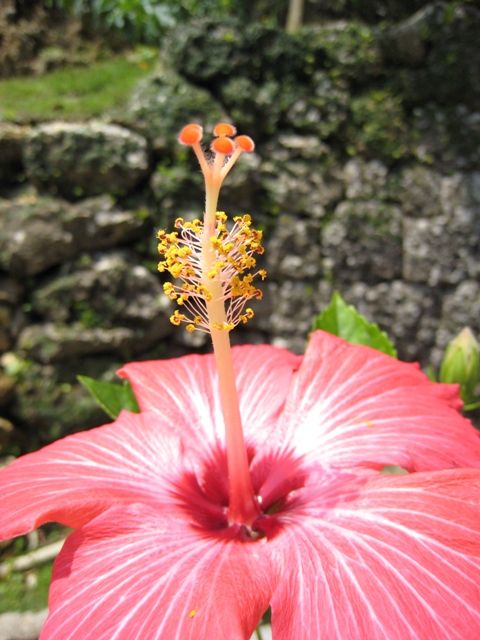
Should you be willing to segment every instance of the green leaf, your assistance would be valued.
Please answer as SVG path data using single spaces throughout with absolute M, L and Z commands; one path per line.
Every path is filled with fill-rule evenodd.
M 471 411 L 480 408 L 480 401 L 477 401 L 464 405 L 463 410 L 466 411 Z
M 429 364 L 426 369 L 426 374 L 429 380 L 433 382 L 437 382 L 435 371 L 432 365 L 430 364 Z
M 136 413 L 140 413 L 140 409 L 130 383 L 125 379 L 122 384 L 114 384 L 96 380 L 86 376 L 77 376 L 79 381 L 92 395 L 97 402 L 111 418 L 115 419 L 123 409 Z
M 358 344 L 368 346 L 376 349 L 390 356 L 396 357 L 397 353 L 395 348 L 385 332 L 381 331 L 376 323 L 368 323 L 366 319 L 360 314 L 356 310 L 353 306 L 347 305 L 341 296 L 338 292 L 334 292 L 330 304 L 314 321 L 312 330 L 316 330 L 320 329 L 340 337 L 353 344 Z

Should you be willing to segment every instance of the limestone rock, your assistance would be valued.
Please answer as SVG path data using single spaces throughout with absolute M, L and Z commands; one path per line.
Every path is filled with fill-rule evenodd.
M 259 151 L 265 158 L 260 167 L 259 179 L 261 187 L 267 192 L 271 213 L 297 214 L 314 218 L 322 218 L 328 209 L 339 201 L 343 194 L 343 185 L 339 176 L 328 165 L 329 147 L 318 140 L 315 136 L 290 134 L 286 133 L 279 136 Z
M 353 158 L 347 162 L 343 170 L 343 176 L 346 186 L 345 194 L 347 199 L 358 200 L 386 199 L 388 195 L 387 187 L 388 169 L 384 163 L 378 160 L 373 160 L 365 162 L 358 158 Z
M 48 609 L 37 612 L 13 612 L 0 615 L 0 640 L 36 640 L 39 636 L 48 614 Z
M 149 154 L 145 138 L 123 127 L 96 121 L 83 124 L 58 122 L 41 125 L 33 129 L 25 145 L 24 154 L 25 167 L 29 179 L 40 189 L 47 189 L 66 198 L 75 199 L 106 193 L 118 195 L 124 195 L 131 191 L 149 172 Z
M 178 143 L 177 136 L 182 127 L 189 122 L 200 122 L 207 132 L 211 130 L 216 123 L 223 120 L 227 117 L 220 105 L 212 96 L 210 92 L 190 84 L 172 71 L 161 70 L 140 81 L 133 92 L 125 108 L 121 118 L 123 122 L 147 139 L 154 152 L 161 156 L 167 152 L 178 150 Z
M 0 185 L 17 181 L 21 176 L 23 169 L 23 160 L 22 155 L 23 149 L 23 145 L 31 130 L 31 126 L 13 124 L 0 122 Z
M 419 361 L 427 365 L 429 350 L 434 346 L 438 321 L 440 305 L 436 296 L 425 286 L 405 283 L 400 280 L 390 281 L 371 286 L 359 282 L 342 291 L 346 301 L 352 305 L 371 322 L 376 322 L 387 334 L 393 342 L 398 351 L 400 359 L 411 361 Z
M 457 104 L 448 106 L 440 106 L 434 102 L 428 102 L 414 109 L 412 123 L 415 130 L 414 152 L 417 157 L 428 164 L 435 163 L 436 167 L 447 173 L 457 170 L 477 170 L 480 162 L 480 108 L 477 104 L 473 106 L 463 102 L 463 94 L 459 93 L 455 96 L 460 98 Z
M 116 354 L 123 359 L 127 360 L 153 346 L 162 338 L 172 332 L 166 320 L 159 319 L 158 323 L 153 323 L 146 331 L 125 327 L 113 327 L 108 329 L 86 327 L 79 323 L 73 323 L 69 325 L 48 323 L 37 325 L 31 324 L 20 333 L 17 347 L 29 357 L 44 363 L 62 362 L 95 354 Z
M 93 328 L 87 328 L 78 323 L 67 325 L 47 323 L 39 325 L 30 325 L 23 330 L 19 338 L 19 347 L 28 357 L 44 363 L 63 361 L 94 354 L 111 353 L 125 350 L 135 342 L 135 333 L 133 329 L 115 327 L 111 329 Z
M 437 200 L 440 206 L 441 214 L 430 218 L 404 218 L 403 263 L 403 278 L 411 282 L 423 282 L 433 286 L 440 284 L 457 284 L 466 279 L 476 279 L 480 271 L 480 211 L 478 174 L 467 175 L 457 174 L 442 179 L 441 186 Z
M 8 201 L 0 201 L 0 215 L 3 220 L 4 235 L 0 239 L 0 268 L 20 277 L 37 274 L 76 255 L 83 250 L 92 250 L 110 247 L 130 242 L 136 238 L 145 226 L 145 217 L 141 212 L 125 211 L 116 206 L 109 196 L 104 196 L 86 200 L 74 205 L 59 199 L 32 196 Z
M 272 282 L 268 283 L 267 287 L 269 297 L 272 302 L 272 312 L 270 316 L 269 329 L 273 344 L 287 348 L 292 351 L 300 354 L 304 353 L 308 334 L 311 329 L 315 312 L 315 304 L 312 287 L 308 287 L 305 283 L 286 280 L 280 284 Z
M 427 54 L 427 40 L 431 24 L 434 17 L 435 7 L 431 5 L 424 8 L 400 22 L 387 29 L 383 35 L 382 42 L 383 51 L 387 58 L 397 63 L 406 65 L 412 67 L 419 67 L 424 61 Z
M 165 336 L 172 330 L 167 319 L 171 312 L 171 304 L 163 292 L 159 277 L 142 266 L 135 263 L 135 254 L 128 252 L 111 252 L 91 257 L 84 256 L 71 266 L 68 275 L 57 274 L 36 290 L 32 298 L 32 311 L 47 322 L 70 324 L 78 322 L 86 328 L 112 329 L 119 326 L 146 331 L 152 326 L 162 322 Z
M 443 175 L 432 169 L 420 165 L 406 168 L 402 173 L 399 181 L 397 196 L 401 204 L 403 212 L 409 217 L 424 218 L 437 216 L 442 212 L 441 190 Z
M 303 220 L 291 216 L 283 215 L 278 218 L 275 226 L 268 235 L 265 245 L 266 251 L 268 276 L 277 279 L 286 277 L 293 280 L 318 279 L 321 271 L 320 248 L 319 242 L 320 238 L 320 223 L 315 220 Z
M 360 280 L 372 284 L 381 280 L 393 280 L 401 277 L 402 265 L 402 220 L 401 211 L 396 205 L 373 201 L 343 201 L 336 207 L 333 217 L 323 229 L 322 242 L 323 265 L 324 271 L 331 274 L 336 285 Z
M 171 312 L 171 303 L 163 293 L 158 277 L 142 266 L 128 261 L 132 256 L 127 253 L 111 253 L 92 258 L 84 256 L 72 267 L 68 275 L 55 275 L 36 291 L 32 299 L 32 310 L 44 320 L 44 324 L 32 324 L 25 328 L 19 336 L 19 347 L 27 356 L 45 363 L 66 361 L 95 354 L 111 354 L 125 360 L 154 346 L 161 340 L 172 333 L 173 327 L 168 319 Z

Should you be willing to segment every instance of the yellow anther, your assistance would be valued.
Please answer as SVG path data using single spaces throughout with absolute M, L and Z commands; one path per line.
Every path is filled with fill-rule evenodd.
M 191 333 L 195 331 L 195 325 L 193 324 L 187 324 L 186 327 L 185 326 L 187 332 Z
M 173 277 L 175 278 L 179 278 L 182 274 L 183 269 L 183 265 L 179 264 L 171 264 L 173 265 L 169 265 L 169 270 Z
M 251 228 L 251 219 L 249 215 L 235 216 L 233 227 L 229 230 L 226 225 L 227 217 L 224 212 L 216 212 L 216 227 L 209 239 L 210 251 L 214 254 L 208 257 L 208 270 L 205 269 L 204 242 L 204 226 L 201 220 L 185 221 L 180 217 L 176 219 L 175 226 L 179 231 L 168 233 L 162 230 L 157 233 L 159 241 L 158 250 L 165 259 L 159 263 L 159 272 L 167 271 L 182 283 L 178 284 L 166 283 L 164 287 L 165 294 L 185 309 L 185 313 L 175 312 L 170 320 L 177 326 L 185 321 L 188 331 L 192 331 L 196 328 L 205 331 L 209 324 L 207 304 L 213 302 L 213 295 L 204 282 L 210 280 L 215 282 L 215 296 L 219 297 L 218 286 L 221 286 L 219 303 L 225 304 L 226 321 L 215 325 L 216 330 L 230 331 L 240 322 L 246 323 L 253 315 L 252 309 L 242 311 L 244 305 L 247 300 L 261 297 L 261 293 L 252 283 L 255 276 L 259 275 L 264 279 L 266 275 L 264 269 L 252 274 L 248 271 L 256 267 L 256 259 L 254 255 L 264 252 L 261 244 L 262 232 Z
M 173 286 L 171 283 L 164 283 L 163 288 L 165 293 L 171 300 L 175 300 L 177 297 L 177 295 Z
M 205 301 L 209 302 L 211 301 L 213 296 L 212 295 L 210 291 L 203 285 L 197 285 L 196 290 L 197 294 L 205 299 Z
M 214 329 L 228 331 L 230 331 L 234 329 L 235 325 L 234 323 L 230 323 L 225 322 L 221 323 L 215 323 L 212 325 Z
M 176 326 L 180 326 L 181 322 L 185 320 L 187 320 L 186 319 L 185 315 L 178 312 L 178 310 L 175 310 L 174 314 L 170 317 L 170 322 Z

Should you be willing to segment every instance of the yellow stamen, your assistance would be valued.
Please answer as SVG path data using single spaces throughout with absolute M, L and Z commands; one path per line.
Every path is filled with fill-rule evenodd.
M 177 218 L 175 225 L 179 232 L 166 233 L 162 230 L 158 232 L 159 243 L 159 251 L 163 258 L 158 267 L 160 272 L 168 272 L 181 283 L 176 284 L 169 282 L 164 284 L 164 292 L 171 300 L 175 300 L 184 310 L 183 314 L 175 313 L 170 320 L 177 326 L 183 322 L 189 332 L 195 330 L 208 331 L 212 328 L 228 332 L 241 322 L 245 323 L 253 316 L 253 312 L 243 312 L 244 304 L 252 298 L 261 299 L 261 292 L 252 283 L 257 274 L 263 280 L 267 274 L 263 268 L 254 273 L 248 272 L 256 266 L 255 253 L 260 255 L 263 251 L 260 241 L 263 233 L 251 227 L 251 219 L 249 215 L 235 217 L 233 226 L 229 230 L 227 224 L 228 220 L 225 212 L 217 212 L 215 216 L 216 225 L 209 236 L 208 257 L 209 268 L 205 271 L 204 240 L 204 223 L 199 220 L 184 222 L 182 218 Z M 225 307 L 225 319 L 217 322 L 208 317 L 208 306 L 216 302 Z

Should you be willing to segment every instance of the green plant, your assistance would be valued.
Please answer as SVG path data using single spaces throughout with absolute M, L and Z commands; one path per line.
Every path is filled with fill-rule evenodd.
M 191 17 L 202 17 L 213 13 L 219 16 L 226 14 L 234 9 L 241 11 L 241 0 L 90 0 L 44 0 L 47 8 L 56 8 L 68 13 L 73 13 L 80 18 L 88 18 L 92 20 L 95 26 L 110 30 L 121 31 L 130 41 L 156 44 L 163 34 L 179 22 Z

